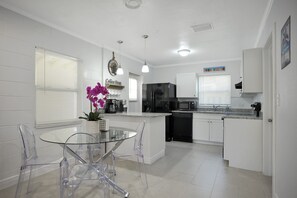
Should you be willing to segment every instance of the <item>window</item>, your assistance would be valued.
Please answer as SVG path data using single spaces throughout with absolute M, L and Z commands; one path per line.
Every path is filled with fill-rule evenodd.
M 137 84 L 138 84 L 136 79 L 135 78 L 131 78 L 130 76 L 129 81 L 129 100 L 132 101 L 136 101 L 137 99 Z
M 218 75 L 214 76 L 200 76 L 199 79 L 199 105 L 230 105 L 231 103 L 231 76 L 229 75 Z
M 55 123 L 73 119 L 77 118 L 77 100 L 78 96 L 77 81 L 77 75 L 78 63 L 77 59 L 55 53 L 38 48 L 37 47 L 35 54 L 35 75 L 36 97 L 36 124 L 47 123 Z

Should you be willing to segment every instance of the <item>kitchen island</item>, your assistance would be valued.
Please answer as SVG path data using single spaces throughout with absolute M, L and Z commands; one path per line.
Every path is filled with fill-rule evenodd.
M 126 113 L 118 113 L 104 114 L 104 118 L 109 120 L 110 126 L 126 128 L 131 129 L 136 129 L 140 122 L 145 121 L 146 123 L 144 130 L 143 140 L 143 144 L 144 160 L 146 164 L 151 164 L 161 158 L 165 155 L 165 117 L 171 115 L 170 113 L 141 113 L 130 112 Z M 133 151 L 132 149 L 134 145 L 134 138 L 126 141 L 117 149 L 117 153 L 121 153 L 125 154 L 130 153 Z M 136 159 L 131 158 L 132 161 Z

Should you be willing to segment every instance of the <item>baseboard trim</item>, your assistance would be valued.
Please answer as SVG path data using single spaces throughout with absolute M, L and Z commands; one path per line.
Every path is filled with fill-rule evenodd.
M 197 140 L 193 140 L 193 143 L 201 144 L 210 145 L 223 146 L 223 143 L 217 142 L 207 141 Z
M 152 164 L 159 159 L 165 156 L 165 149 L 162 150 L 154 155 L 148 159 L 149 158 L 145 158 L 144 160 L 146 164 Z
M 52 171 L 59 169 L 59 165 L 57 163 L 56 167 L 55 165 L 48 165 L 37 168 L 34 168 L 32 174 L 35 176 L 33 177 L 37 177 Z M 18 181 L 19 175 L 13 175 L 13 176 L 0 180 L 0 190 L 11 187 L 11 186 L 16 185 Z M 25 174 L 24 181 L 28 180 L 29 176 L 29 169 L 27 170 Z

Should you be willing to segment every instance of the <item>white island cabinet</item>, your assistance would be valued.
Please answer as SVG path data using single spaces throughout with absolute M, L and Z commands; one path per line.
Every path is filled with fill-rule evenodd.
M 161 158 L 165 155 L 165 117 L 172 114 L 166 113 L 118 113 L 114 114 L 104 114 L 104 119 L 109 119 L 110 126 L 127 128 L 128 129 L 136 129 L 139 123 L 144 120 L 146 123 L 144 130 L 143 140 L 143 144 L 144 160 L 146 164 L 151 164 Z M 117 153 L 126 154 L 131 153 L 134 143 L 135 138 L 133 138 L 123 142 L 121 146 L 117 149 Z M 135 159 L 130 158 L 134 161 Z
M 256 119 L 224 118 L 224 159 L 229 161 L 229 166 L 244 169 L 255 171 L 262 171 L 262 119 Z

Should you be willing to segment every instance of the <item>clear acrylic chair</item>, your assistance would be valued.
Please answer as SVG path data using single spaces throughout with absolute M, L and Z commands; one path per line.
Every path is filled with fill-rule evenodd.
M 16 190 L 15 197 L 17 198 L 21 196 L 22 186 L 22 185 L 25 175 L 27 168 L 31 168 L 29 170 L 29 177 L 27 187 L 27 193 L 31 192 L 30 191 L 30 185 L 32 170 L 34 167 L 38 167 L 46 165 L 56 165 L 58 169 L 58 167 L 61 160 L 62 159 L 51 159 L 47 157 L 43 157 L 43 158 L 37 155 L 36 144 L 35 137 L 32 129 L 24 124 L 19 124 L 18 127 L 19 133 L 20 131 L 22 146 L 22 152 L 21 154 L 22 160 L 21 164 L 19 177 Z
M 131 153 L 123 154 L 121 153 L 117 153 L 116 150 L 112 152 L 112 164 L 113 170 L 111 171 L 115 174 L 113 176 L 117 175 L 116 174 L 115 165 L 117 157 L 118 159 L 121 158 L 121 159 L 128 158 L 132 156 L 135 156 L 137 160 L 140 177 L 141 177 L 141 173 L 143 172 L 145 179 L 145 183 L 147 188 L 148 186 L 146 170 L 144 162 L 143 145 L 143 136 L 145 125 L 145 121 L 142 121 L 138 126 L 136 130 L 137 134 L 134 141 L 133 152 Z
M 76 191 L 84 181 L 99 182 L 99 184 L 102 184 L 104 197 L 109 197 L 109 185 L 104 178 L 103 175 L 105 175 L 107 169 L 107 165 L 102 162 L 101 163 L 97 163 L 101 156 L 101 152 L 100 145 L 94 136 L 90 134 L 86 133 L 75 133 L 69 137 L 66 141 L 64 145 L 63 154 L 63 159 L 60 164 L 60 197 L 73 197 Z M 84 142 L 80 144 L 79 142 Z

